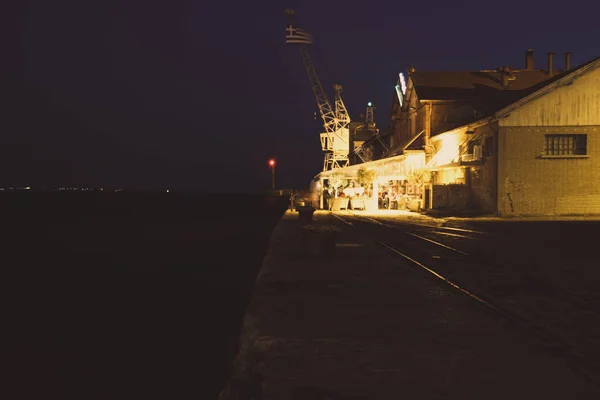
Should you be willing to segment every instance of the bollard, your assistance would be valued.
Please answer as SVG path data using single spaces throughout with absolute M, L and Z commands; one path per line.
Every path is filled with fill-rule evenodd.
M 333 225 L 304 225 L 302 229 L 304 236 L 305 251 L 309 254 L 315 256 L 331 256 L 334 252 L 340 230 L 339 228 Z
M 302 206 L 298 208 L 299 216 L 299 221 L 300 221 L 302 225 L 309 224 L 311 223 L 313 219 L 313 215 L 315 211 L 315 208 L 311 206 Z

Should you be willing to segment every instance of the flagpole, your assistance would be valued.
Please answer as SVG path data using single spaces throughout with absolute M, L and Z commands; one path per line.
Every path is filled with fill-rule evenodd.
M 292 9 L 285 9 L 285 14 L 287 14 L 289 18 L 291 24 L 294 24 L 294 17 L 295 11 Z

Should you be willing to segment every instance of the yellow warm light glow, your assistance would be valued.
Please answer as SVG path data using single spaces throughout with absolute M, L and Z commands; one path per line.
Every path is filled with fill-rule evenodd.
M 459 155 L 459 142 L 458 137 L 455 133 L 451 135 L 445 135 L 441 139 L 436 145 L 439 149 L 435 156 L 434 155 L 435 159 L 432 165 L 445 165 L 453 162 L 458 161 Z
M 409 173 L 413 172 L 416 170 L 420 170 L 424 168 L 425 166 L 425 159 L 423 154 L 409 154 L 406 158 L 406 163 L 407 169 Z

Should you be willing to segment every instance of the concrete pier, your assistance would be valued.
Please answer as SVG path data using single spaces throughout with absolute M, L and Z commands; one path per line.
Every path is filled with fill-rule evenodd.
M 231 379 L 220 395 L 221 400 L 249 398 L 264 399 L 443 399 L 572 398 L 585 399 L 600 398 L 600 391 L 570 369 L 565 361 L 553 356 L 535 339 L 517 327 L 507 323 L 477 303 L 442 283 L 425 277 L 401 259 L 386 252 L 356 230 L 342 224 L 328 212 L 316 211 L 314 224 L 336 224 L 342 229 L 333 256 L 310 256 L 305 250 L 297 214 L 288 211 L 282 218 L 272 236 L 269 249 L 256 282 L 253 296 L 245 317 L 239 351 L 234 364 Z

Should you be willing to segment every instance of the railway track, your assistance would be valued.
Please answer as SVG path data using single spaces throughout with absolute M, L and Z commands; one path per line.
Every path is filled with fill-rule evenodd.
M 421 239 L 459 254 L 470 257 L 466 261 L 482 266 L 493 267 L 498 270 L 504 270 L 504 263 L 512 262 L 511 257 L 515 256 L 507 253 L 507 259 L 501 260 L 491 261 L 485 258 L 485 251 L 476 246 L 474 252 L 458 249 L 440 242 L 443 239 L 457 240 L 466 239 L 472 241 L 476 241 L 484 238 L 489 240 L 491 235 L 487 232 L 457 228 L 439 227 L 424 225 L 417 225 L 418 234 L 411 232 L 411 224 L 390 221 L 382 222 L 372 218 L 353 215 L 356 218 L 361 218 L 387 228 L 396 230 L 400 230 L 405 234 Z M 566 302 L 572 303 L 581 308 L 587 308 L 590 304 L 589 299 L 584 295 L 567 292 L 540 276 L 526 276 L 525 279 L 529 285 L 537 290 L 545 293 Z M 464 232 L 460 234 L 449 233 L 445 230 L 457 231 Z M 424 229 L 425 226 L 432 229 Z
M 578 309 L 589 305 L 586 300 L 565 291 L 539 277 L 512 277 L 505 274 L 502 278 L 510 283 L 504 286 L 512 289 L 501 291 L 495 290 L 493 284 L 483 282 L 484 278 L 491 278 L 488 274 L 479 272 L 477 278 L 470 276 L 467 270 L 479 271 L 483 268 L 493 274 L 501 274 L 504 269 L 502 262 L 486 260 L 480 251 L 471 251 L 460 247 L 461 241 L 469 242 L 471 247 L 478 248 L 477 241 L 483 238 L 492 239 L 487 232 L 457 228 L 379 220 L 354 214 L 355 215 L 333 215 L 341 222 L 358 230 L 393 254 L 406 260 L 419 271 L 446 284 L 505 320 L 533 334 L 544 346 L 549 353 L 568 362 L 571 368 L 585 377 L 591 383 L 600 388 L 600 367 L 593 357 L 589 357 L 585 347 L 579 346 L 552 326 L 536 308 L 516 295 L 525 285 L 527 289 L 535 288 L 545 296 L 564 305 Z

